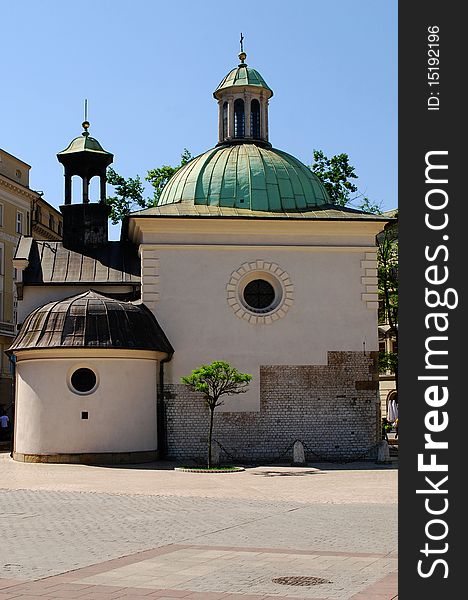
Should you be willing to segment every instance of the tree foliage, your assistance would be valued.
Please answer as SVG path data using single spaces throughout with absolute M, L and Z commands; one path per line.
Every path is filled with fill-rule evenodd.
M 314 149 L 313 154 L 313 163 L 310 168 L 314 172 L 324 185 L 330 197 L 332 203 L 339 206 L 347 206 L 354 203 L 357 209 L 376 214 L 381 214 L 380 205 L 372 203 L 363 193 L 359 192 L 358 188 L 353 181 L 359 178 L 355 172 L 355 168 L 350 164 L 348 154 L 342 153 L 328 158 L 323 151 Z
M 392 373 L 396 373 L 398 369 L 398 357 L 397 353 L 393 352 L 386 352 L 382 351 L 384 352 L 379 352 L 379 373 L 384 374 L 389 372 Z
M 379 297 L 381 308 L 379 315 L 379 322 L 382 324 L 388 324 L 390 334 L 394 336 L 398 348 L 398 221 L 389 223 L 377 237 L 378 281 Z M 385 352 L 380 354 L 379 361 L 381 369 L 388 370 L 398 376 L 398 357 L 396 353 L 389 353 Z
M 181 378 L 181 382 L 186 385 L 193 391 L 198 392 L 203 394 L 204 400 L 209 410 L 209 415 L 210 419 L 209 426 L 207 461 L 208 468 L 211 468 L 212 456 L 212 440 L 214 416 L 215 408 L 224 404 L 223 396 L 244 393 L 247 389 L 249 383 L 252 379 L 251 375 L 240 372 L 226 362 L 222 361 L 215 361 L 209 365 L 202 365 L 196 369 L 188 376 Z
M 380 317 L 380 321 L 387 322 L 391 330 L 397 332 L 398 314 L 398 230 L 396 222 L 391 222 L 377 237 L 378 280 L 379 290 L 379 294 L 383 307 L 383 313 Z
M 144 197 L 144 185 L 139 176 L 127 178 L 127 179 L 120 175 L 110 166 L 107 171 L 107 182 L 115 187 L 115 195 L 106 198 L 106 202 L 111 209 L 110 218 L 113 224 L 116 224 L 138 207 L 143 208 L 150 208 L 157 205 L 163 189 L 169 180 L 178 170 L 192 159 L 191 153 L 185 148 L 181 155 L 181 160 L 180 164 L 176 166 L 162 165 L 162 166 L 148 171 L 145 180 L 149 182 L 153 189 L 153 197 Z
M 173 166 L 163 165 L 161 167 L 149 170 L 145 178 L 152 185 L 154 190 L 153 195 L 153 205 L 157 205 L 163 189 L 169 180 L 178 170 L 192 159 L 191 154 L 185 147 L 181 155 L 181 160 L 180 164 L 174 167 Z

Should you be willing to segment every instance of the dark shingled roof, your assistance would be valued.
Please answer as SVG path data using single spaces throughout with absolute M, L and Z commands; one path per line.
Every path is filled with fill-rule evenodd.
M 25 285 L 43 284 L 102 284 L 140 284 L 140 260 L 135 245 L 115 241 L 96 248 L 81 248 L 74 250 L 64 247 L 62 242 L 38 241 L 27 238 L 22 238 L 18 247 L 15 258 L 28 260 L 29 264 L 23 275 L 23 281 Z
M 7 352 L 11 354 L 21 350 L 55 348 L 96 348 L 150 350 L 163 352 L 171 356 L 174 350 L 152 312 L 142 302 L 134 303 L 114 299 L 91 290 L 84 293 L 58 301 L 51 302 L 34 310 L 25 320 L 19 333 L 14 342 Z

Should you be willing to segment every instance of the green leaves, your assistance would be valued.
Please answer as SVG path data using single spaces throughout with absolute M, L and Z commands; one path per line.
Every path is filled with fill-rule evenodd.
M 383 318 L 390 326 L 394 330 L 396 330 L 398 319 L 398 235 L 397 224 L 393 223 L 386 227 L 377 237 L 378 278 L 379 295 L 383 302 L 384 308 L 384 313 Z
M 398 366 L 398 354 L 394 352 L 384 352 L 380 351 L 379 354 L 379 373 L 384 374 L 388 372 L 393 374 L 397 372 Z
M 220 399 L 223 395 L 231 395 L 245 392 L 248 385 L 252 378 L 249 374 L 242 373 L 224 361 L 215 361 L 209 365 L 202 365 L 196 369 L 188 376 L 181 378 L 181 382 L 189 387 L 194 391 L 203 393 L 208 406 L 213 408 L 221 404 Z
M 313 150 L 313 157 L 314 162 L 310 167 L 324 185 L 330 197 L 332 203 L 341 206 L 346 206 L 360 199 L 362 201 L 355 206 L 360 210 L 376 214 L 381 214 L 380 205 L 373 203 L 366 197 L 362 193 L 358 192 L 358 188 L 351 180 L 359 178 L 355 172 L 355 168 L 349 162 L 349 157 L 345 152 L 328 158 L 321 150 Z
M 141 208 L 149 208 L 157 205 L 161 194 L 165 186 L 169 180 L 178 170 L 192 159 L 191 153 L 185 147 L 181 155 L 181 160 L 180 164 L 174 167 L 166 165 L 148 171 L 145 180 L 151 183 L 153 187 L 153 198 L 144 198 L 144 185 L 139 176 L 126 179 L 120 175 L 113 169 L 110 166 L 107 171 L 107 182 L 114 186 L 116 195 L 107 197 L 106 202 L 111 209 L 110 218 L 113 224 L 116 224 L 133 211 L 137 206 Z
M 349 158 L 346 152 L 329 158 L 320 150 L 313 150 L 313 156 L 314 162 L 310 169 L 317 175 L 324 185 L 333 203 L 342 206 L 344 206 L 350 202 L 352 193 L 356 192 L 358 188 L 349 180 L 353 179 L 357 179 L 354 168 L 349 162 Z
M 144 202 L 143 195 L 144 187 L 139 177 L 126 179 L 118 174 L 111 166 L 107 170 L 107 182 L 115 187 L 116 196 L 106 198 L 106 202 L 111 209 L 110 217 L 113 224 L 115 224 L 122 219 L 125 214 L 129 214 L 132 208 L 135 203 L 141 206 Z

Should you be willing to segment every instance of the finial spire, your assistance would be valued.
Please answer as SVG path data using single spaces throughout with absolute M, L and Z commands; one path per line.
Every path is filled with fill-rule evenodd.
M 241 32 L 240 41 L 240 50 L 241 50 L 238 56 L 241 61 L 241 64 L 238 66 L 245 66 L 245 62 L 244 62 L 247 56 L 243 48 L 243 43 L 244 37 L 242 33 Z
M 85 130 L 82 134 L 82 135 L 87 136 L 89 135 L 88 129 L 90 125 L 90 124 L 87 119 L 88 115 L 88 102 L 86 98 L 84 101 L 84 120 L 82 124 L 82 126 Z

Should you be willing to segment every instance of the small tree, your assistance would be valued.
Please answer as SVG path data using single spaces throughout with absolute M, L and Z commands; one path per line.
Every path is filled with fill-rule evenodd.
M 203 393 L 205 402 L 209 410 L 208 458 L 207 465 L 211 469 L 212 447 L 212 440 L 214 416 L 215 407 L 225 404 L 221 398 L 226 395 L 234 395 L 242 393 L 246 391 L 252 376 L 248 374 L 241 373 L 224 361 L 215 361 L 209 365 L 202 365 L 196 369 L 188 376 L 181 378 L 182 383 L 186 385 L 193 391 Z

